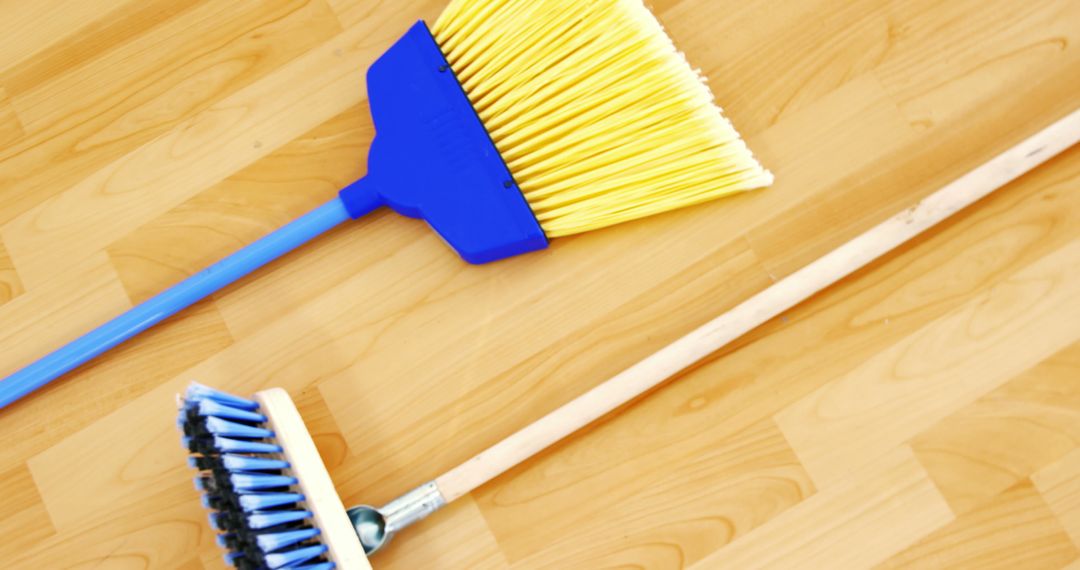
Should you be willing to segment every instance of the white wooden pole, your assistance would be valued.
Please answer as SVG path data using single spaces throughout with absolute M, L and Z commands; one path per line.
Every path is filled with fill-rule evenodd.
M 1080 140 L 1080 110 L 1077 110 L 1015 146 L 957 179 L 913 206 L 897 214 L 757 294 L 716 318 L 437 478 L 434 482 L 447 502 L 458 498 L 594 421 L 660 384 L 685 368 L 848 275 L 1048 160 Z

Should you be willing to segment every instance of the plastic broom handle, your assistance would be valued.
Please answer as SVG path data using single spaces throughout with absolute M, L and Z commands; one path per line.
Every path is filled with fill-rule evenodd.
M 0 409 L 5 407 L 77 367 L 235 281 L 347 220 L 350 216 L 341 200 L 334 199 L 220 261 L 138 305 L 0 381 Z

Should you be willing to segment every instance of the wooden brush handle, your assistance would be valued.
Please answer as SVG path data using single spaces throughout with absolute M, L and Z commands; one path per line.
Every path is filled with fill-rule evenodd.
M 841 279 L 962 209 L 1034 168 L 1080 140 L 1080 109 L 957 179 L 915 205 L 897 214 L 750 298 L 744 302 L 470 459 L 435 480 L 442 495 L 449 502 L 467 493 L 583 427 L 648 391 L 709 354 Z

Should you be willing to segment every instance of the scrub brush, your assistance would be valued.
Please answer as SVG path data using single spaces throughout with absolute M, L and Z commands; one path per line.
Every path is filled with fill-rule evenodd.
M 204 505 L 213 510 L 210 522 L 222 532 L 217 541 L 227 549 L 226 560 L 241 569 L 284 568 L 371 570 L 366 555 L 378 551 L 397 533 L 587 425 L 631 401 L 730 342 L 859 269 L 1080 141 L 1080 112 L 1076 111 L 920 201 L 755 295 L 659 351 L 558 408 L 435 479 L 378 508 L 363 505 L 345 509 L 294 405 L 284 391 L 277 388 L 259 392 L 252 401 L 193 383 L 181 400 L 179 421 L 193 466 L 200 470 L 195 486 L 204 492 Z
M 0 409 L 25 395 L 328 230 L 384 206 L 406 216 L 423 219 L 469 263 L 484 263 L 548 247 L 549 238 L 571 235 L 769 185 L 773 176 L 759 165 L 715 102 L 700 73 L 693 70 L 640 0 L 453 0 L 431 30 L 421 20 L 368 69 L 367 80 L 370 107 L 377 133 L 369 153 L 367 176 L 343 189 L 336 198 L 0 381 Z
M 192 455 L 188 462 L 201 473 L 195 479 L 195 487 L 202 492 L 203 505 L 212 511 L 210 519 L 218 544 L 227 550 L 225 560 L 235 567 L 246 570 L 293 567 L 312 570 L 345 569 L 370 569 L 366 556 L 312 440 L 288 395 L 281 389 L 266 390 L 251 401 L 193 383 L 181 401 L 178 423 L 184 434 L 184 443 Z

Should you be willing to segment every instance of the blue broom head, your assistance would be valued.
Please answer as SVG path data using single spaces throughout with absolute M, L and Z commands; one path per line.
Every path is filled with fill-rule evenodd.
M 304 495 L 298 492 L 296 479 L 288 474 L 289 464 L 280 455 L 282 449 L 276 443 L 257 402 L 194 383 L 181 398 L 178 425 L 183 433 L 182 440 L 190 453 L 189 464 L 198 471 L 194 485 L 202 494 L 203 505 L 209 510 L 210 525 L 218 532 L 216 540 L 226 551 L 225 560 L 234 567 L 246 570 L 289 568 L 312 570 L 331 570 L 336 565 L 326 557 L 328 547 L 320 539 L 320 531 L 314 524 L 311 512 L 304 507 Z
M 545 248 L 548 239 L 425 22 L 418 22 L 367 70 L 367 84 L 370 107 L 377 133 L 369 154 L 367 176 L 342 190 L 339 196 L 355 219 L 384 204 L 402 215 L 423 219 L 467 262 L 479 264 Z

